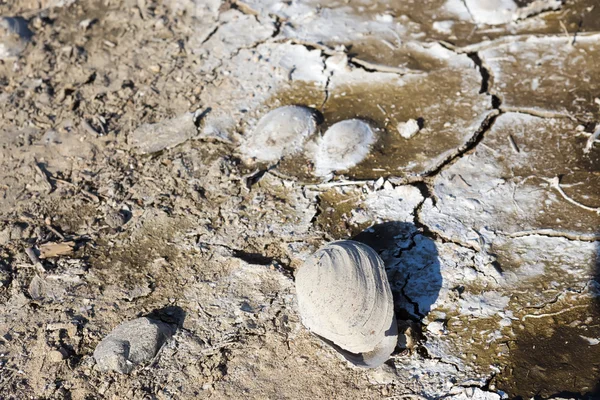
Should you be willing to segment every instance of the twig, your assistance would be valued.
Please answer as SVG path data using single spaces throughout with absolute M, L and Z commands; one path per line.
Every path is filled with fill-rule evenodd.
M 386 397 L 386 400 L 400 400 L 404 399 L 415 400 L 429 400 L 429 399 L 423 396 L 415 394 L 401 394 L 403 395 L 399 395 L 390 397 Z
M 84 129 L 93 136 L 99 136 L 100 134 L 96 129 L 92 127 L 92 126 L 88 121 L 84 119 L 81 124 Z
M 65 239 L 64 235 L 63 235 L 49 224 L 46 224 L 46 227 L 57 236 L 62 240 L 64 241 Z
M 571 43 L 572 46 L 574 46 L 576 42 L 578 33 L 581 29 L 583 23 L 583 19 L 582 17 L 579 21 L 577 29 L 574 33 L 573 35 L 573 39 Z
M 344 180 L 342 181 L 328 182 L 326 183 L 306 185 L 305 188 L 318 190 L 323 189 L 328 189 L 333 187 L 344 186 L 358 186 L 363 185 L 374 182 L 370 180 L 358 181 L 348 181 Z
M 566 37 L 569 44 L 571 44 L 571 38 L 567 28 L 562 20 L 559 20 L 559 23 L 562 29 L 565 34 Z
M 521 207 L 520 207 L 516 201 L 515 197 L 516 191 L 517 185 L 513 186 L 512 195 L 512 201 L 517 210 L 518 212 L 519 210 L 522 214 L 526 214 L 525 213 Z
M 461 174 L 456 175 L 458 176 L 463 183 L 469 187 L 472 187 L 472 185 L 467 182 L 464 177 L 463 178 Z
M 520 153 L 520 150 L 516 143 L 516 142 L 513 137 L 513 136 L 509 134 L 508 136 L 511 147 L 516 153 Z
M 33 247 L 25 248 L 25 252 L 31 261 L 32 263 L 39 272 L 44 273 L 46 272 L 42 264 Z
M 595 212 L 600 215 L 600 207 L 596 208 L 587 206 L 582 204 L 571 198 L 564 192 L 560 185 L 560 181 L 559 177 L 555 177 L 551 179 L 545 179 L 548 183 L 558 191 L 563 197 L 566 200 L 570 203 L 588 211 Z
M 508 237 L 515 238 L 531 236 L 539 235 L 540 236 L 557 237 L 561 237 L 566 238 L 570 240 L 583 241 L 596 241 L 600 240 L 600 233 L 582 234 L 573 234 L 569 232 L 560 231 L 556 231 L 552 229 L 534 229 L 530 230 L 517 231 L 510 233 L 505 233 Z
M 53 188 L 53 187 L 49 180 L 47 175 L 44 172 L 39 166 L 37 162 L 37 160 L 35 160 L 34 164 L 34 168 L 43 179 L 48 192 L 51 192 Z
M 84 195 L 86 196 L 94 202 L 97 203 L 101 202 L 98 196 L 84 189 L 73 183 L 59 178 L 53 177 L 54 180 L 58 183 L 60 183 L 68 185 L 78 190 Z M 105 196 L 99 195 L 103 197 Z
M 82 188 L 78 190 L 82 191 L 80 192 L 89 198 L 95 203 L 99 203 L 100 201 L 99 197 L 92 193 Z
M 151 361 L 142 369 L 147 370 L 148 370 L 154 367 L 158 361 L 162 351 L 166 346 L 168 342 L 164 342 Z
M 578 305 L 557 312 L 544 314 L 530 314 L 526 315 L 522 318 L 522 322 L 528 318 L 540 319 L 541 318 L 555 316 L 571 311 L 575 309 L 589 307 L 586 305 Z
M 29 248 L 25 249 L 25 251 L 27 255 L 33 264 L 35 264 L 42 263 L 32 247 Z
M 484 147 L 491 151 L 495 154 L 498 155 L 499 153 L 498 151 L 494 149 L 482 142 L 479 146 Z
M 584 153 L 587 154 L 592 150 L 595 141 L 600 138 L 600 124 L 598 127 L 597 125 L 597 130 L 589 137 L 587 141 L 584 149 Z
M 396 48 L 393 44 L 386 40 L 382 39 L 381 38 L 381 42 L 392 50 L 396 50 Z

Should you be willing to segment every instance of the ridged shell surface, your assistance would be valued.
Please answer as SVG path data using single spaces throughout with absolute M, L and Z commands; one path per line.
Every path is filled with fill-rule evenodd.
M 336 123 L 329 128 L 323 136 L 315 155 L 315 174 L 318 176 L 325 176 L 335 171 L 348 169 L 363 161 L 370 151 L 371 147 L 376 142 L 376 135 L 372 128 L 367 122 L 356 119 L 351 119 Z
M 250 134 L 244 144 L 242 151 L 246 156 L 253 158 L 259 161 L 270 162 L 277 161 L 286 155 L 292 154 L 300 151 L 306 139 L 315 132 L 317 124 L 312 110 L 306 107 L 298 106 L 285 106 L 272 110 L 261 118 L 254 129 Z
M 392 297 L 383 262 L 376 252 L 368 246 L 358 242 L 347 240 L 330 243 L 320 249 L 305 261 L 296 274 L 296 285 L 299 309 L 303 324 L 312 332 L 330 342 L 350 361 L 363 366 L 375 367 L 387 360 L 395 348 L 397 339 L 397 330 Z

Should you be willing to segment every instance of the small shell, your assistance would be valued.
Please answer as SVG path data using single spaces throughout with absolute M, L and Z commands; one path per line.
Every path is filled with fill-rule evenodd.
M 349 169 L 364 160 L 369 153 L 371 146 L 376 142 L 376 136 L 373 130 L 369 124 L 361 120 L 353 119 L 339 122 L 333 125 L 326 131 L 316 152 L 315 163 L 315 174 L 318 176 L 326 176 L 335 171 Z
M 298 106 L 285 106 L 273 110 L 262 117 L 244 144 L 242 151 L 246 156 L 253 158 L 259 161 L 270 162 L 278 161 L 284 156 L 295 153 L 301 150 L 304 143 L 308 137 L 314 134 L 317 125 L 315 116 L 312 110 L 306 107 Z
M 303 324 L 312 332 L 322 338 L 356 365 L 374 368 L 386 361 L 395 348 L 397 341 L 397 326 L 394 312 L 393 299 L 382 260 L 374 250 L 362 243 L 346 240 L 331 243 L 323 247 L 307 259 L 296 275 L 296 285 L 299 309 Z

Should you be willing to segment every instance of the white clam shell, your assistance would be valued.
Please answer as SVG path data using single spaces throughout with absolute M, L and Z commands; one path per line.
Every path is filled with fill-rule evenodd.
M 347 240 L 327 244 L 307 259 L 296 275 L 296 286 L 299 309 L 303 324 L 312 332 L 331 344 L 350 361 L 360 366 L 377 367 L 387 360 L 395 348 L 397 341 L 397 328 L 392 297 L 383 262 L 376 252 L 368 246 L 358 242 Z
M 318 176 L 326 176 L 337 170 L 346 170 L 356 165 L 365 159 L 369 153 L 372 145 L 376 142 L 377 137 L 371 126 L 366 122 L 356 119 L 352 119 L 339 122 L 331 126 L 324 134 L 315 155 L 315 174 Z
M 285 106 L 272 110 L 261 118 L 255 128 L 248 136 L 243 146 L 242 151 L 247 157 L 255 158 L 256 160 L 266 162 L 275 162 L 287 155 L 293 154 L 301 150 L 307 138 L 315 133 L 317 124 L 313 111 L 307 107 L 297 106 Z

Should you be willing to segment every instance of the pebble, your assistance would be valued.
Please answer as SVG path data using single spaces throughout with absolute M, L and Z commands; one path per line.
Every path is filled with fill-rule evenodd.
M 420 129 L 419 125 L 417 121 L 413 119 L 411 119 L 405 122 L 402 122 L 397 125 L 397 129 L 401 136 L 406 139 L 409 139 L 415 136 L 420 130 Z
M 446 333 L 447 332 L 443 322 L 439 321 L 435 321 L 430 323 L 427 325 L 427 330 L 432 333 L 438 335 L 442 335 Z
M 172 327 L 164 322 L 144 317 L 125 322 L 119 325 L 98 344 L 93 354 L 97 367 L 101 371 L 115 371 L 124 374 L 130 373 L 135 366 L 153 359 L 162 346 L 174 333 Z
M 120 211 L 110 211 L 104 218 L 107 225 L 115 229 L 120 227 L 125 224 L 126 220 L 126 216 Z
M 48 353 L 48 357 L 51 362 L 57 363 L 63 361 L 66 357 L 66 352 L 65 350 L 61 348 L 60 350 L 55 350 L 51 351 Z

